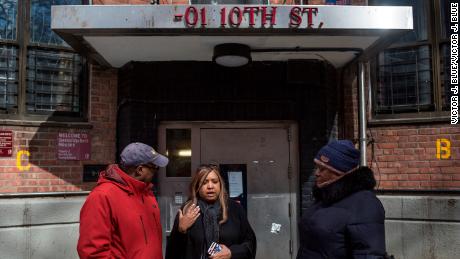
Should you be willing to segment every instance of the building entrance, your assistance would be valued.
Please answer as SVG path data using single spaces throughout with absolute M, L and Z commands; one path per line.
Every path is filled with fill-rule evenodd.
M 248 218 L 257 236 L 257 259 L 263 259 L 294 258 L 297 247 L 297 159 L 297 153 L 296 141 L 291 141 L 297 136 L 295 124 L 283 123 L 195 123 L 187 125 L 179 123 L 168 123 L 160 126 L 160 150 L 167 153 L 171 159 L 171 163 L 164 173 L 160 172 L 159 181 L 159 198 L 162 209 L 163 224 L 167 237 L 171 231 L 175 215 L 181 204 L 186 201 L 188 194 L 188 185 L 195 169 L 200 164 L 214 164 L 219 165 L 230 197 L 240 202 L 247 212 Z M 181 146 L 174 138 L 183 138 L 190 135 L 190 141 L 184 141 Z M 184 155 L 190 155 L 189 160 L 179 155 L 179 151 Z M 187 153 L 188 148 L 185 142 L 189 142 L 191 152 Z M 182 171 L 186 163 L 191 164 Z M 172 167 L 177 172 L 172 172 Z M 186 171 L 191 169 L 190 173 Z

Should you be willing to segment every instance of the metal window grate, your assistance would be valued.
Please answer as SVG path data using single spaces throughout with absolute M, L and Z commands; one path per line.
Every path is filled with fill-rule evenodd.
M 416 112 L 430 110 L 434 109 L 432 87 L 433 83 L 432 76 L 431 50 L 429 46 L 421 46 L 403 49 L 393 49 L 387 50 L 379 54 L 378 61 L 377 82 L 375 96 L 374 95 L 376 106 L 375 112 L 382 114 L 408 112 Z
M 29 49 L 28 55 L 27 74 L 27 94 L 26 105 L 29 112 L 49 113 L 55 111 L 76 113 L 80 112 L 80 82 L 79 78 L 82 67 L 81 60 L 77 54 L 66 52 L 33 49 Z
M 18 0 L 2 0 L 0 3 L 0 39 L 5 40 L 16 40 L 17 34 L 17 24 Z
M 0 110 L 5 111 L 10 111 L 17 108 L 18 81 L 18 64 L 17 47 L 13 46 L 0 45 Z
M 441 39 L 443 39 L 447 40 L 448 36 L 449 38 L 450 24 L 450 1 L 444 0 L 442 0 L 440 3 L 440 21 L 441 19 L 440 33 Z
M 69 45 L 63 41 L 60 37 L 51 30 L 51 5 L 78 5 L 82 4 L 82 0 L 31 0 L 30 11 L 31 14 L 29 26 L 30 26 L 30 42 L 34 43 L 51 45 L 64 46 L 68 47 Z
M 450 110 L 451 104 L 451 97 L 453 93 L 450 88 L 451 84 L 450 83 L 450 48 L 449 43 L 445 43 L 440 45 L 441 59 L 441 92 L 442 104 L 443 110 Z

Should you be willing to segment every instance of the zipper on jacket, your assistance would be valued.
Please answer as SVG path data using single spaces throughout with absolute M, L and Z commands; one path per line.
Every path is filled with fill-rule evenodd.
M 140 219 L 144 235 L 145 243 L 146 244 L 148 244 L 147 236 L 143 220 L 142 216 L 140 216 Z

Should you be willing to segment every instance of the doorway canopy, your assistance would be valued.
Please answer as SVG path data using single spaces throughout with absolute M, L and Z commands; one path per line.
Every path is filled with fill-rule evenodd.
M 118 68 L 131 61 L 212 61 L 215 46 L 226 43 L 238 43 L 250 46 L 252 61 L 284 61 L 294 59 L 318 59 L 327 61 L 336 67 L 342 67 L 357 58 L 364 60 L 370 57 L 390 44 L 392 40 L 413 27 L 412 8 L 397 6 L 352 6 L 272 5 L 117 5 L 113 6 L 101 5 L 92 5 L 80 6 L 64 5 L 52 7 L 52 29 L 77 51 L 103 66 Z

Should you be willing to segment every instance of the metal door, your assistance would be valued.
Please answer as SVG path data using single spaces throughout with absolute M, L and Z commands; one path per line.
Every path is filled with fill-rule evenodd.
M 231 164 L 245 164 L 247 172 L 247 213 L 249 221 L 257 235 L 257 259 L 282 259 L 293 258 L 294 241 L 295 235 L 295 220 L 292 220 L 291 215 L 296 215 L 293 211 L 295 202 L 295 191 L 290 186 L 290 146 L 288 129 L 284 128 L 236 128 L 231 129 L 200 129 L 200 154 L 202 163 Z

